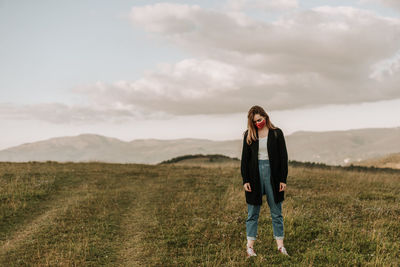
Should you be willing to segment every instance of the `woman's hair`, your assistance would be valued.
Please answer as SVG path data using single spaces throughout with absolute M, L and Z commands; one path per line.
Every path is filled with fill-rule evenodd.
M 253 121 L 254 121 L 254 116 L 257 114 L 265 118 L 266 122 L 266 127 L 268 127 L 268 129 L 274 129 L 278 128 L 274 126 L 270 120 L 269 116 L 261 106 L 255 105 L 256 106 L 252 106 L 248 112 L 248 126 L 247 124 L 248 133 L 246 141 L 249 146 L 252 142 L 257 140 L 256 131 L 256 127 Z M 246 130 L 245 132 L 242 134 L 245 134 Z

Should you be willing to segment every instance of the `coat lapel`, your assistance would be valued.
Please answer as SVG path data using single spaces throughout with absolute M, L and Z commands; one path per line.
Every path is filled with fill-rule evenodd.
M 259 146 L 258 141 L 259 143 L 258 136 L 258 129 L 256 126 L 256 134 L 257 140 L 255 142 L 255 153 L 256 151 L 255 155 L 257 156 L 257 162 L 258 160 L 258 154 Z
M 272 131 L 274 130 L 270 129 L 269 128 L 267 141 L 267 145 L 268 155 L 269 153 L 268 157 L 270 158 L 271 145 L 272 139 Z

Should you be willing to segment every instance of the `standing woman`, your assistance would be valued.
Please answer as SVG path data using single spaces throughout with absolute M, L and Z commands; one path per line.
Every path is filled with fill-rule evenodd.
M 284 192 L 286 188 L 286 180 L 288 172 L 288 156 L 284 136 L 282 130 L 272 124 L 267 114 L 263 108 L 257 105 L 250 108 L 248 115 L 248 122 L 247 129 L 244 133 L 241 166 L 241 175 L 242 175 L 246 201 L 248 208 L 248 217 L 246 221 L 247 247 L 247 257 L 256 256 L 253 246 L 257 236 L 258 221 L 260 209 L 263 201 L 263 195 L 266 195 L 267 202 L 269 206 L 272 220 L 273 232 L 274 237 L 277 243 L 278 251 L 283 254 L 289 256 L 283 244 L 284 232 L 284 228 L 282 212 L 282 202 L 284 199 Z

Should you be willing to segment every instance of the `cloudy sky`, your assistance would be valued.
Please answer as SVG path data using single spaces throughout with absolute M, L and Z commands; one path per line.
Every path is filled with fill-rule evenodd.
M 0 149 L 53 137 L 95 133 L 127 140 L 142 138 L 173 139 L 178 138 L 205 138 L 215 140 L 241 139 L 241 134 L 246 126 L 247 112 L 252 105 L 264 106 L 274 124 L 282 129 L 286 135 L 301 130 L 322 131 L 377 127 L 396 127 L 400 125 L 400 0 L 272 0 L 184 1 L 73 0 L 65 1 L 43 0 L 0 0 Z

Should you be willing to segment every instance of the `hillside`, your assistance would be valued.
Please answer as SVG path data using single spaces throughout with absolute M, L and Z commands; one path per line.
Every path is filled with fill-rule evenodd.
M 288 136 L 287 146 L 290 159 L 300 161 L 320 162 L 332 165 L 338 165 L 345 166 L 348 164 L 358 162 L 367 159 L 385 156 L 386 155 L 400 152 L 400 127 L 394 128 L 374 128 L 358 129 L 342 131 L 334 131 L 318 132 L 300 131 Z
M 169 160 L 163 161 L 158 164 L 169 164 L 180 165 L 191 166 L 212 167 L 218 167 L 225 166 L 238 167 L 240 164 L 240 160 L 236 158 L 232 158 L 222 155 L 217 154 L 209 155 L 198 154 L 196 155 L 186 155 L 173 158 Z
M 0 151 L 0 161 L 20 162 L 33 161 L 46 161 L 48 160 L 62 162 L 84 162 L 97 161 L 109 163 L 137 163 L 156 164 L 162 161 L 176 157 L 189 154 L 223 154 L 232 156 L 236 156 L 240 153 L 241 145 L 239 141 L 215 141 L 203 139 L 184 139 L 168 140 L 146 139 L 139 139 L 128 142 L 113 138 L 92 134 L 82 134 L 76 136 L 58 137 L 13 147 Z
M 389 168 L 400 169 L 400 153 L 394 153 L 386 156 L 375 158 L 353 163 L 353 165 L 364 166 L 372 166 L 380 168 Z

